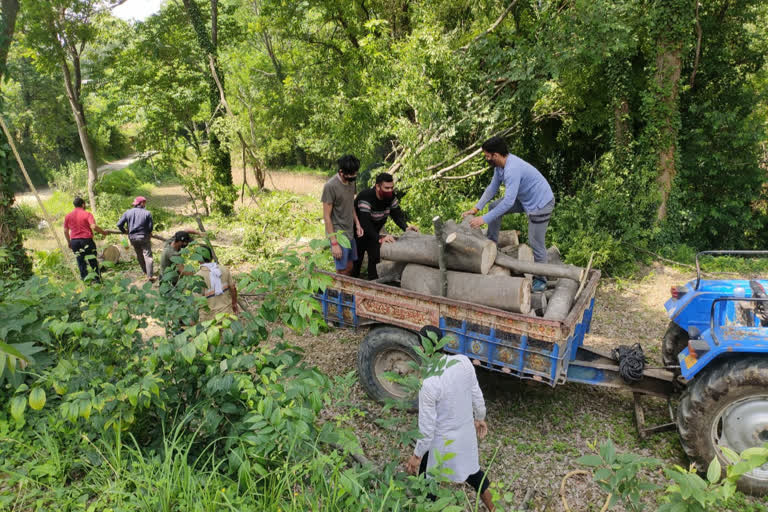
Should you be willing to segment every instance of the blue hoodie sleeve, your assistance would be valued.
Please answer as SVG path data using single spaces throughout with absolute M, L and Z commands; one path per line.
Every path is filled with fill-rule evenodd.
M 483 219 L 487 224 L 495 220 L 512 208 L 516 201 L 521 180 L 521 172 L 506 172 L 504 177 L 505 187 L 505 193 L 503 199 L 490 211 L 483 216 Z
M 498 192 L 500 187 L 501 181 L 501 175 L 500 168 L 494 168 L 494 174 L 491 182 L 485 190 L 479 201 L 477 203 L 475 207 L 479 210 L 482 210 L 485 206 Z

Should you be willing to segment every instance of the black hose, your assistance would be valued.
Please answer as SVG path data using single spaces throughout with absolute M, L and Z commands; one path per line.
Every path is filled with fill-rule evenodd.
M 647 360 L 640 344 L 637 343 L 631 346 L 621 345 L 613 349 L 612 353 L 614 358 L 618 361 L 619 367 L 619 374 L 627 383 L 641 381 Z

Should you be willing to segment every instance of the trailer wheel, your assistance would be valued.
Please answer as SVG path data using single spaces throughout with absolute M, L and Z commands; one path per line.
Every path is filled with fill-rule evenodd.
M 678 354 L 687 346 L 689 339 L 689 335 L 687 331 L 672 321 L 669 325 L 662 342 L 662 361 L 665 366 L 679 366 L 679 362 L 677 358 Z M 679 370 L 675 373 L 679 374 Z
M 358 353 L 358 370 L 360 382 L 367 393 L 374 400 L 382 402 L 389 398 L 399 400 L 408 400 L 413 408 L 417 406 L 417 397 L 409 397 L 407 391 L 400 385 L 387 379 L 383 374 L 387 372 L 393 372 L 404 375 L 411 371 L 410 361 L 418 363 L 419 359 L 414 347 L 419 345 L 419 338 L 416 334 L 400 328 L 387 326 L 372 329 L 361 343 Z
M 739 360 L 727 360 L 697 376 L 682 397 L 678 411 L 678 426 L 683 447 L 690 458 L 696 462 L 700 470 L 706 471 L 710 462 L 717 455 L 722 465 L 724 475 L 727 462 L 718 447 L 725 446 L 739 453 L 748 448 L 762 445 L 768 442 L 768 358 L 747 357 Z M 737 484 L 740 491 L 758 496 L 768 494 L 768 463 L 742 476 Z

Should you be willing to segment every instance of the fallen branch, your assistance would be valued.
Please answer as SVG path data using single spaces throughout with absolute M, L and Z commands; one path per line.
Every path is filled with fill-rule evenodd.
M 128 233 L 124 233 L 120 231 L 116 230 L 104 230 L 106 233 L 111 234 L 124 235 L 128 236 Z M 164 242 L 168 240 L 167 239 L 158 235 L 152 234 L 151 237 Z

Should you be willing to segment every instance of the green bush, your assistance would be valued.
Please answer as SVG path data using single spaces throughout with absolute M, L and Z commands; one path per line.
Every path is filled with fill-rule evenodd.
M 79 195 L 83 197 L 87 196 L 88 169 L 85 160 L 80 161 L 70 162 L 64 164 L 56 169 L 48 170 L 48 181 L 50 186 L 66 195 L 73 196 Z
M 122 195 L 127 197 L 132 196 L 148 194 L 150 187 L 141 181 L 131 169 L 127 168 L 111 172 L 102 176 L 96 184 L 95 189 L 97 194 L 105 193 Z

